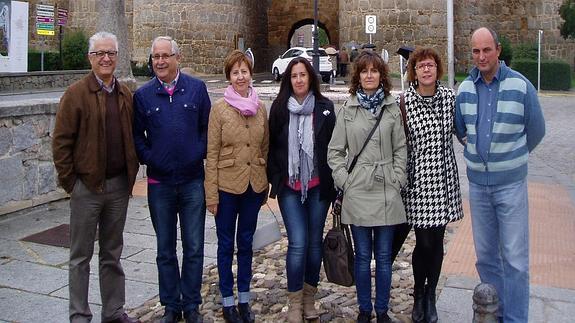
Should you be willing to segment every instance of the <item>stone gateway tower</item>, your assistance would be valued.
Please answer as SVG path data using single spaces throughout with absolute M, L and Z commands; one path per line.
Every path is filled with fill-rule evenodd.
M 256 57 L 256 72 L 269 71 L 272 61 L 287 48 L 290 39 L 296 29 L 313 21 L 313 0 L 125 0 L 126 14 L 131 59 L 141 64 L 146 63 L 151 42 L 155 36 L 166 35 L 174 37 L 181 46 L 183 56 L 182 65 L 197 73 L 221 74 L 223 67 L 223 59 L 231 50 L 252 48 Z M 368 43 L 369 37 L 365 33 L 365 15 L 377 15 L 377 34 L 372 36 L 378 51 L 384 48 L 392 54 L 390 63 L 392 71 L 397 71 L 398 56 L 393 54 L 402 45 L 435 47 L 445 58 L 447 51 L 447 20 L 446 0 L 319 0 L 319 25 L 326 31 L 330 43 L 338 47 L 351 43 L 358 44 Z M 469 40 L 472 30 L 482 26 L 489 26 L 514 43 L 536 43 L 539 28 L 544 31 L 542 49 L 546 57 L 563 59 L 573 66 L 575 62 L 575 40 L 566 41 L 561 38 L 558 27 L 562 21 L 557 11 L 563 0 L 459 0 L 454 2 L 455 60 L 457 71 L 466 71 L 471 66 Z M 96 0 L 83 0 L 65 1 L 69 7 L 69 28 L 83 28 L 87 34 L 93 33 L 96 19 Z

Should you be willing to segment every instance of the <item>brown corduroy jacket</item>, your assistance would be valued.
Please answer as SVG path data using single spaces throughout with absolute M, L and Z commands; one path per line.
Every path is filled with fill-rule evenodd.
M 88 189 L 95 193 L 103 192 L 106 175 L 106 133 L 105 129 L 106 111 L 105 94 L 92 71 L 87 76 L 71 85 L 62 96 L 57 113 L 52 143 L 53 159 L 58 175 L 59 184 L 66 192 L 70 193 L 74 187 L 77 178 L 81 179 Z M 129 188 L 132 189 L 139 167 L 132 132 L 133 109 L 132 102 L 132 95 L 129 89 L 115 80 L 118 94 L 120 120 L 122 127 L 121 131 L 123 139 Z
M 222 98 L 213 105 L 209 119 L 205 183 L 206 205 L 214 205 L 219 203 L 218 189 L 229 193 L 238 194 L 244 193 L 250 184 L 255 192 L 261 193 L 268 188 L 266 169 L 269 141 L 267 114 L 265 106 L 260 101 L 260 107 L 256 115 L 249 117 L 242 116 L 237 109 L 231 106 Z

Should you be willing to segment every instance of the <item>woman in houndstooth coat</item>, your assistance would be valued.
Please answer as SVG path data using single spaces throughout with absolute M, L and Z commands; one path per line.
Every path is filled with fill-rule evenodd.
M 409 146 L 407 168 L 408 183 L 402 193 L 405 206 L 408 223 L 413 226 L 416 236 L 416 246 L 414 250 L 412 262 L 415 282 L 414 291 L 414 307 L 411 315 L 414 322 L 437 322 L 437 315 L 435 304 L 435 291 L 440 274 L 443 258 L 443 242 L 446 225 L 463 217 L 462 205 L 457 165 L 453 148 L 453 122 L 455 102 L 454 91 L 441 85 L 438 81 L 443 75 L 443 68 L 440 56 L 432 48 L 419 48 L 411 54 L 408 65 L 408 76 L 410 86 L 404 95 L 408 140 Z

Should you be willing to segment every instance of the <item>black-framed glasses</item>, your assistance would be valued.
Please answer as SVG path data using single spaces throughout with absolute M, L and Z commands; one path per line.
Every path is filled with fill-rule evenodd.
M 160 54 L 152 55 L 152 59 L 157 61 L 158 60 L 163 59 L 161 60 L 166 60 L 176 55 L 175 53 L 171 54 L 166 54 L 158 55 Z
M 112 59 L 116 57 L 118 52 L 116 51 L 93 51 L 88 54 L 91 55 L 95 56 L 99 58 L 102 58 L 107 55 L 108 57 Z
M 418 70 L 431 70 L 436 68 L 437 66 L 437 64 L 433 63 L 424 63 L 416 65 L 415 69 Z

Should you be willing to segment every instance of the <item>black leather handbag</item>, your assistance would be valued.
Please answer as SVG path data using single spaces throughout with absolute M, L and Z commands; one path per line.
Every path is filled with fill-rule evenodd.
M 347 225 L 341 225 L 341 202 L 343 196 L 340 191 L 337 198 L 332 205 L 333 226 L 328 232 L 323 241 L 323 262 L 324 268 L 328 281 L 340 285 L 349 287 L 354 285 L 354 254 L 350 231 Z
M 348 287 L 354 285 L 354 253 L 351 235 L 348 225 L 341 224 L 341 215 L 343 196 L 343 192 L 339 190 L 336 198 L 332 205 L 333 226 L 328 232 L 323 241 L 323 260 L 324 270 L 329 282 Z M 382 107 L 376 122 L 360 150 L 354 157 L 347 171 L 349 175 L 356 165 L 358 157 L 364 149 L 378 126 L 381 120 L 384 111 L 384 107 Z

